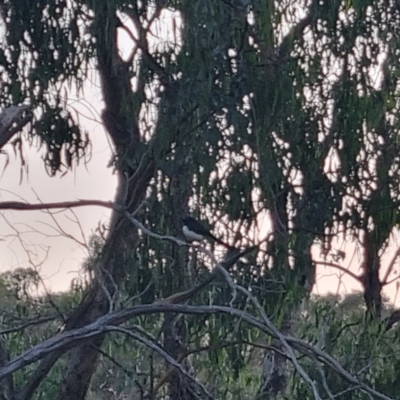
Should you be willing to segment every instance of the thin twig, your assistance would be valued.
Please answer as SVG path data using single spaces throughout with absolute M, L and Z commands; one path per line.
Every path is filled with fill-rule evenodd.
M 362 275 L 357 275 L 348 269 L 337 264 L 329 262 L 321 261 L 315 261 L 315 264 L 324 266 L 331 267 L 338 269 L 346 274 L 350 276 L 357 281 L 357 282 L 362 283 Z
M 122 327 L 114 326 L 108 326 L 107 330 L 112 332 L 113 331 L 124 333 L 125 335 L 129 336 L 142 343 L 151 349 L 156 352 L 161 356 L 169 363 L 179 370 L 184 376 L 201 388 L 203 392 L 207 397 L 209 399 L 214 399 L 214 398 L 205 386 L 197 379 L 186 371 L 183 366 L 179 363 L 158 345 L 155 343 L 142 336 Z
M 37 319 L 38 318 L 35 319 L 15 327 L 6 329 L 0 331 L 0 335 L 3 335 L 15 332 L 21 331 L 30 326 L 37 325 L 45 323 L 56 320 L 57 318 L 53 316 L 51 317 L 45 317 Z

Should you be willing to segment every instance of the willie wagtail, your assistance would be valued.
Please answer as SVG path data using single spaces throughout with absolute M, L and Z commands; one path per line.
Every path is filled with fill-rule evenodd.
M 226 247 L 230 247 L 220 239 L 216 237 L 204 226 L 200 222 L 195 219 L 191 217 L 186 217 L 182 219 L 183 225 L 182 231 L 188 242 L 198 241 L 202 241 L 206 239 L 211 239 L 220 244 Z

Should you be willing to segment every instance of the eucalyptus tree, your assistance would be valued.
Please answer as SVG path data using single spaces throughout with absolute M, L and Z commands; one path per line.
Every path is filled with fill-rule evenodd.
M 114 156 L 112 162 L 119 179 L 114 211 L 102 251 L 91 264 L 96 276 L 81 303 L 64 323 L 66 332 L 88 325 L 118 306 L 117 298 L 146 303 L 169 298 L 197 285 L 199 279 L 208 279 L 210 264 L 201 253 L 188 249 L 145 230 L 180 237 L 181 217 L 189 213 L 208 220 L 219 234 L 236 249 L 257 245 L 257 251 L 250 253 L 230 270 L 234 280 L 244 291 L 234 292 L 234 283 L 216 278 L 204 289 L 191 293 L 192 304 L 219 304 L 259 313 L 264 309 L 285 335 L 296 330 L 295 314 L 316 280 L 312 249 L 316 243 L 329 254 L 331 239 L 340 233 L 358 240 L 363 249 L 362 275 L 351 274 L 363 284 L 365 304 L 372 319 L 381 317 L 382 287 L 389 279 L 381 276 L 381 257 L 397 224 L 398 194 L 397 42 L 399 13 L 394 2 L 384 1 L 343 2 L 299 1 L 132 1 L 60 0 L 40 1 L 5 0 L 0 7 L 4 29 L 0 60 L 2 78 L 1 107 L 28 103 L 33 117 L 23 139 L 46 147 L 45 165 L 51 175 L 56 175 L 88 155 L 90 138 L 69 112 L 68 93 L 75 88 L 81 95 L 93 69 L 99 76 L 104 104 L 101 119 L 112 141 Z M 243 388 L 232 384 L 235 378 L 245 379 L 249 395 L 276 397 L 287 392 L 291 370 L 288 366 L 285 343 L 277 337 L 274 353 L 266 351 L 262 369 L 252 368 L 249 349 L 260 333 L 234 318 L 223 316 L 186 317 L 172 312 L 139 320 L 152 339 L 171 357 L 211 382 L 215 397 L 237 396 Z M 104 335 L 98 335 L 68 351 L 58 397 L 64 399 L 84 399 L 97 364 Z M 148 372 L 142 381 L 136 380 L 144 398 L 166 394 L 175 399 L 199 398 L 198 388 L 177 369 L 159 368 L 158 358 L 151 356 L 147 362 L 131 361 Z M 30 398 L 65 350 L 51 352 L 15 391 L 17 398 Z M 121 33 L 130 37 L 130 53 L 121 56 Z M 315 397 L 317 388 L 304 377 Z

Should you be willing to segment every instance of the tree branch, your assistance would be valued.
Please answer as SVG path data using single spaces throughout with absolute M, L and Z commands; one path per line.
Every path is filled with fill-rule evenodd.
M 29 378 L 22 389 L 20 391 L 14 398 L 13 400 L 28 400 L 32 399 L 33 394 L 40 384 L 46 377 L 49 372 L 58 359 L 63 355 L 63 351 L 55 351 L 45 357 Z
M 0 149 L 10 140 L 12 136 L 21 130 L 26 124 L 32 120 L 33 116 L 29 113 L 23 118 L 21 118 L 24 112 L 26 112 L 31 108 L 27 104 L 22 106 L 13 106 L 9 107 L 3 111 L 0 115 Z
M 16 327 L 5 329 L 0 331 L 0 335 L 2 335 L 10 333 L 17 332 L 24 329 L 29 326 L 36 325 L 52 321 L 56 319 L 57 318 L 53 316 L 51 317 L 45 317 L 37 319 L 32 320 L 25 323 Z
M 109 208 L 113 209 L 117 211 L 121 211 L 123 209 L 121 207 L 111 202 L 104 201 L 98 200 L 78 200 L 76 201 L 70 201 L 50 203 L 45 203 L 33 204 L 22 202 L 14 201 L 0 202 L 0 210 L 13 210 L 28 211 L 41 210 L 61 208 L 69 208 L 89 206 L 97 206 Z
M 160 355 L 170 364 L 179 370 L 180 373 L 200 387 L 209 400 L 214 398 L 204 385 L 197 379 L 186 371 L 179 362 L 178 362 L 172 357 L 156 343 L 153 342 L 148 339 L 125 328 L 113 326 L 109 326 L 107 329 L 112 332 L 112 331 L 116 331 L 132 337 L 133 338 L 142 343 Z
M 382 286 L 384 286 L 392 282 L 393 281 L 388 282 L 388 278 L 393 269 L 394 266 L 396 261 L 400 254 L 400 247 L 398 247 L 389 264 L 388 268 L 382 281 Z M 397 276 L 396 279 L 398 279 Z
M 341 266 L 337 264 L 328 262 L 315 261 L 315 264 L 331 267 L 338 269 L 343 272 L 347 274 L 360 283 L 362 283 L 362 276 L 357 275 L 344 267 Z
M 14 381 L 12 375 L 8 375 L 1 384 L 0 386 L 5 400 L 10 400 L 14 399 L 14 392 L 15 390 L 14 385 Z M 3 338 L 0 338 L 0 367 L 2 367 L 8 363 L 9 362 L 9 358 L 8 353 L 5 347 L 5 344 Z
M 400 309 L 398 309 L 391 313 L 385 320 L 385 331 L 386 331 L 390 330 L 393 325 L 400 321 Z
M 333 358 L 325 352 L 315 347 L 300 339 L 294 337 L 282 335 L 277 336 L 276 330 L 266 325 L 264 320 L 256 317 L 245 311 L 226 306 L 195 306 L 176 304 L 167 304 L 155 303 L 153 304 L 135 306 L 121 311 L 110 313 L 98 319 L 94 322 L 81 328 L 76 329 L 64 332 L 41 343 L 26 351 L 3 366 L 0 370 L 0 380 L 4 379 L 16 371 L 40 359 L 53 352 L 57 352 L 64 351 L 75 346 L 81 345 L 90 339 L 115 329 L 115 326 L 118 326 L 132 318 L 144 315 L 164 313 L 172 313 L 196 315 L 225 314 L 229 315 L 245 322 L 259 329 L 265 333 L 275 338 L 282 338 L 299 352 L 309 357 L 311 352 L 322 362 L 344 379 L 351 384 L 358 385 L 361 390 L 378 398 L 386 400 L 394 400 L 389 397 L 376 391 L 360 381 L 346 370 Z

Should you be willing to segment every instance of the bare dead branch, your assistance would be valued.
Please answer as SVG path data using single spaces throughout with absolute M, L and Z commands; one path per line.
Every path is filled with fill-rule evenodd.
M 21 331 L 30 326 L 37 325 L 45 323 L 56 320 L 57 318 L 53 316 L 49 317 L 37 318 L 29 321 L 21 325 L 14 327 L 6 329 L 0 331 L 0 335 L 4 335 L 10 333 Z
M 110 331 L 114 331 L 119 332 L 131 337 L 145 345 L 160 355 L 170 364 L 179 370 L 179 372 L 202 389 L 203 393 L 207 396 L 208 399 L 214 399 L 214 398 L 205 386 L 197 379 L 193 376 L 188 373 L 183 366 L 172 357 L 156 343 L 150 340 L 125 328 L 114 326 L 109 326 L 108 329 Z
M 167 304 L 155 303 L 153 304 L 135 306 L 118 312 L 110 313 L 83 327 L 61 333 L 29 349 L 0 368 L 0 380 L 4 379 L 16 371 L 45 357 L 54 352 L 59 353 L 68 349 L 82 344 L 89 339 L 113 330 L 119 325 L 135 317 L 163 313 L 171 313 L 197 315 L 226 314 L 239 319 L 275 338 L 282 338 L 289 345 L 308 357 L 312 354 L 321 362 L 326 365 L 350 384 L 359 386 L 359 389 L 380 399 L 389 400 L 393 399 L 376 391 L 360 381 L 346 370 L 333 358 L 325 352 L 298 338 L 283 335 L 277 336 L 276 328 L 272 329 L 271 324 L 266 324 L 264 319 L 258 318 L 244 311 L 225 306 L 194 306 L 178 304 Z
M 348 269 L 337 264 L 329 262 L 315 261 L 315 264 L 331 267 L 335 268 L 347 274 L 360 283 L 362 283 L 362 276 L 357 275 Z
M 131 222 L 139 229 L 147 235 L 155 238 L 161 240 L 165 240 L 174 242 L 178 245 L 181 246 L 190 246 L 188 243 L 173 236 L 165 235 L 160 235 L 153 232 L 148 229 L 136 219 L 131 216 L 132 215 L 125 211 L 124 216 Z
M 314 381 L 305 371 L 299 363 L 293 349 L 293 345 L 289 344 L 290 340 L 288 336 L 283 335 L 274 325 L 267 316 L 264 309 L 254 295 L 245 288 L 235 283 L 229 274 L 215 258 L 213 254 L 200 246 L 195 247 L 207 254 L 213 261 L 220 272 L 222 273 L 228 284 L 232 288 L 233 294 L 233 299 L 236 295 L 236 292 L 239 291 L 245 294 L 247 298 L 251 301 L 262 318 L 265 327 L 268 327 L 269 335 L 279 340 L 282 344 L 295 368 L 300 375 L 310 387 L 316 400 L 321 400 L 321 399 Z M 331 357 L 327 353 L 327 360 L 332 361 L 339 367 L 339 370 L 333 368 L 336 372 L 341 374 L 345 379 L 354 384 L 360 384 L 359 381 L 346 371 Z M 361 384 L 361 390 L 369 394 L 370 388 L 363 384 Z M 316 354 L 311 350 L 311 356 L 315 357 Z M 384 394 L 382 398 L 387 398 Z M 356 380 L 351 382 L 351 379 L 355 379 Z M 375 392 L 375 396 L 379 397 Z M 306 354 L 309 358 L 310 355 Z
M 274 325 L 270 320 L 266 314 L 264 309 L 261 305 L 257 299 L 253 294 L 243 287 L 234 283 L 228 272 L 224 270 L 223 274 L 229 285 L 232 289 L 234 298 L 238 291 L 244 293 L 247 298 L 251 301 L 258 311 L 262 318 L 265 324 L 273 334 L 273 336 L 279 340 L 283 346 L 287 354 L 290 359 L 296 370 L 299 374 L 310 387 L 316 400 L 321 400 L 321 396 L 319 394 L 316 386 L 313 380 L 306 372 L 299 363 L 292 347 L 290 346 L 285 337 Z
M 75 201 L 70 201 L 50 203 L 31 204 L 23 202 L 11 201 L 4 202 L 0 202 L 0 210 L 9 210 L 32 211 L 36 210 L 59 209 L 66 209 L 76 207 L 93 206 L 97 206 L 109 208 L 113 209 L 117 211 L 121 211 L 121 207 L 111 202 L 98 200 L 79 200 Z
M 130 377 L 132 373 L 132 372 L 127 369 L 119 362 L 113 357 L 101 349 L 101 348 L 97 346 L 96 345 L 95 350 L 104 357 L 106 358 L 112 363 L 122 370 L 126 375 Z
M 167 298 L 160 300 L 164 303 L 169 303 L 174 304 L 183 302 L 188 300 L 194 296 L 211 283 L 221 272 L 218 267 L 208 278 L 201 282 L 196 286 L 185 291 L 181 292 L 175 293 Z M 257 246 L 253 246 L 241 252 L 236 251 L 235 253 L 231 254 L 228 253 L 224 261 L 220 263 L 223 270 L 228 271 L 240 258 L 253 251 L 257 248 Z M 214 264 L 216 265 L 220 264 L 212 257 Z M 204 250 L 208 256 L 210 254 L 205 248 Z

